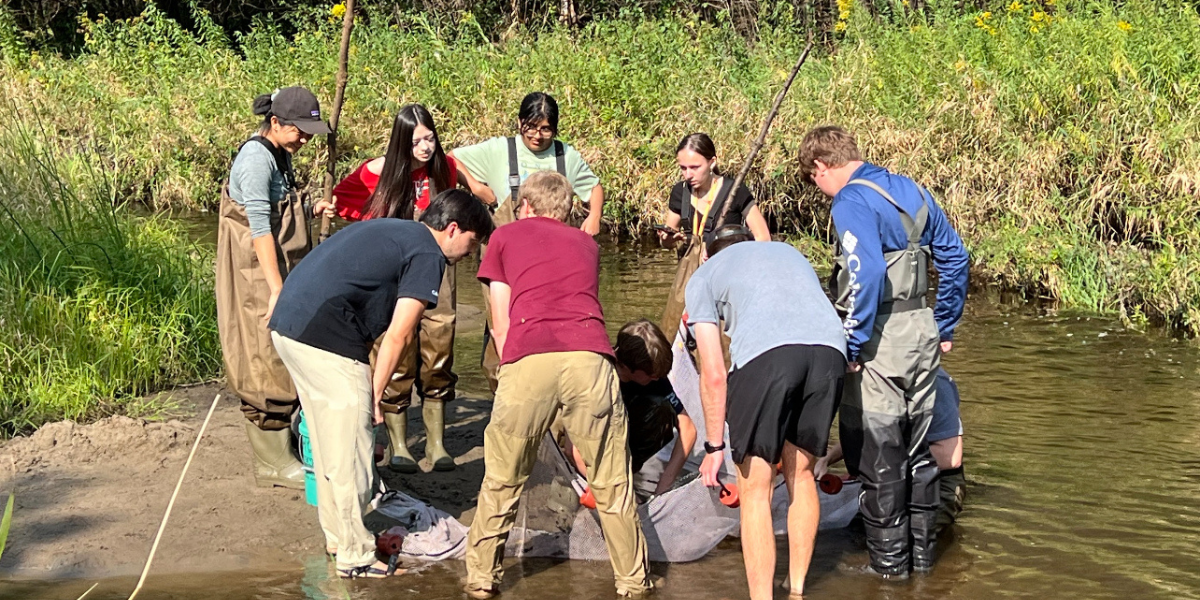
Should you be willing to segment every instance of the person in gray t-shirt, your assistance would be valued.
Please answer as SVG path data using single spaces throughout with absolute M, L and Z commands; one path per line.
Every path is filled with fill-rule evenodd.
M 699 353 L 702 402 L 706 426 L 704 446 L 707 454 L 700 470 L 705 485 L 725 487 L 718 479 L 723 456 L 724 424 L 728 420 L 731 451 L 738 472 L 737 479 L 741 508 L 741 536 L 751 599 L 772 598 L 775 548 L 769 500 L 778 464 L 790 490 L 788 529 L 790 566 L 788 589 L 795 595 L 802 593 L 819 519 L 819 504 L 812 470 L 817 457 L 826 454 L 832 420 L 837 411 L 846 370 L 845 339 L 838 316 L 803 253 L 781 242 L 756 242 L 742 225 L 725 225 L 708 245 L 709 260 L 695 271 L 685 290 L 686 321 Z M 722 321 L 731 338 L 732 368 L 727 376 L 719 329 Z

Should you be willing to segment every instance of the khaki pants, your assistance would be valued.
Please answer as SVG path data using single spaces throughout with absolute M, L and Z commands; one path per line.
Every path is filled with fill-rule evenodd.
M 499 368 L 499 385 L 484 445 L 485 475 L 478 498 L 477 511 L 469 533 L 467 554 L 468 586 L 473 589 L 496 589 L 501 581 L 504 544 L 516 518 L 521 491 L 532 470 L 539 446 L 558 411 L 573 444 L 578 448 L 588 468 L 590 486 L 596 498 L 599 520 L 615 573 L 618 593 L 634 594 L 649 588 L 646 541 L 637 515 L 626 439 L 627 421 L 615 369 L 607 358 L 591 352 L 563 352 L 533 355 Z
M 423 399 L 450 401 L 455 400 L 455 388 L 458 378 L 453 371 L 454 356 L 453 351 L 456 323 L 456 265 L 447 265 L 439 293 L 439 301 L 436 308 L 424 311 L 417 334 L 416 342 L 406 346 L 398 361 L 396 371 L 384 392 L 380 408 L 386 413 L 397 413 L 405 410 L 411 405 L 414 386 Z M 371 358 L 373 365 L 381 340 L 374 347 Z
M 343 569 L 375 564 L 375 537 L 364 525 L 362 517 L 372 495 L 373 462 L 372 409 L 373 391 L 371 368 L 367 364 L 307 345 L 271 332 L 275 347 L 295 382 L 310 434 L 318 496 L 318 516 L 329 548 L 337 548 L 337 567 Z

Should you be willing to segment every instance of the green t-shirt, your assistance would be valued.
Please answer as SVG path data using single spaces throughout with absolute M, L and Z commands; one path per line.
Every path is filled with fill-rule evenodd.
M 453 153 L 458 162 L 468 170 L 470 174 L 490 188 L 498 200 L 498 204 L 505 202 L 511 194 L 509 183 L 508 137 L 496 137 L 477 144 L 454 149 Z M 599 180 L 577 150 L 563 142 L 566 176 L 576 194 L 586 202 Z M 544 170 L 557 171 L 557 165 L 553 143 L 545 152 L 532 153 L 519 139 L 516 144 L 520 179 L 523 183 L 533 172 Z

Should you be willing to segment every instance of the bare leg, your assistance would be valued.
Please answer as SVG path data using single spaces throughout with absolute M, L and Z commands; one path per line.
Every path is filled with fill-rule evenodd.
M 792 595 L 803 594 L 806 576 L 811 560 L 816 533 L 819 525 L 820 507 L 812 470 L 816 460 L 813 455 L 785 441 L 782 457 L 783 461 L 783 473 L 790 498 L 787 519 L 789 554 L 789 590 Z
M 738 491 L 740 499 L 741 521 L 741 541 L 751 600 L 770 600 L 773 596 L 773 579 L 776 559 L 775 552 L 775 541 L 770 508 L 775 468 L 760 457 L 749 457 L 738 465 Z

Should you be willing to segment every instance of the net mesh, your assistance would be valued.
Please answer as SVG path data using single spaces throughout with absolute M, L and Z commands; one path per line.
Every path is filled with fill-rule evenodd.
M 520 557 L 543 557 L 582 560 L 608 560 L 608 554 L 596 512 L 580 506 L 578 493 L 573 485 L 576 477 L 566 458 L 548 433 L 539 449 L 536 463 L 522 494 L 515 526 L 507 543 L 508 554 Z M 689 562 L 703 557 L 727 536 L 738 532 L 740 512 L 720 504 L 716 491 L 705 486 L 698 478 L 698 468 L 704 456 L 702 448 L 695 448 L 689 458 L 683 474 L 671 490 L 639 505 L 638 512 L 647 540 L 649 559 L 658 562 Z M 681 338 L 677 337 L 673 346 L 674 364 L 670 377 L 673 387 L 699 432 L 705 432 L 704 416 L 699 397 L 699 376 Z M 857 512 L 859 484 L 850 481 L 838 495 L 819 494 L 821 505 L 821 529 L 845 527 Z M 786 532 L 787 492 L 781 478 L 774 492 L 772 502 L 773 525 L 777 534 Z M 673 443 L 648 462 L 643 474 L 651 474 L 669 458 Z M 735 473 L 730 453 L 726 450 L 721 480 L 733 483 Z

